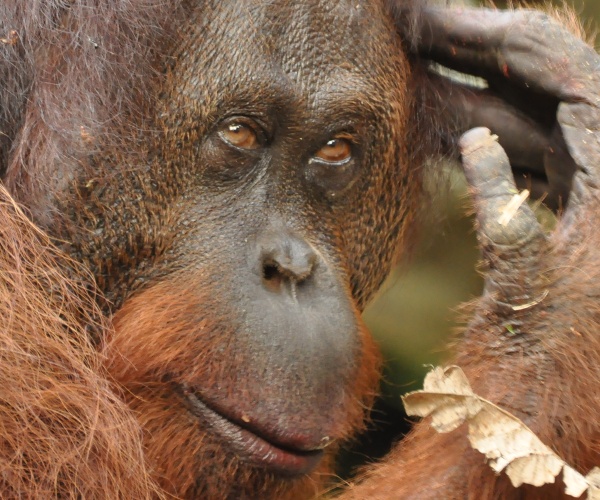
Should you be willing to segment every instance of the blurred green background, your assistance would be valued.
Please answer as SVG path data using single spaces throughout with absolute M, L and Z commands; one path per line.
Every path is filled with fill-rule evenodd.
M 373 418 L 372 431 L 359 442 L 353 453 L 346 458 L 343 466 L 348 468 L 362 461 L 371 459 L 387 452 L 390 442 L 399 438 L 408 428 L 406 417 L 403 412 L 400 395 L 421 386 L 423 377 L 430 367 L 443 361 L 446 354 L 445 346 L 458 325 L 458 305 L 478 296 L 482 288 L 481 280 L 475 269 L 478 253 L 471 219 L 466 215 L 468 204 L 462 175 L 458 171 L 451 176 L 450 189 L 439 190 L 430 213 L 443 214 L 425 221 L 426 226 L 421 236 L 421 241 L 413 259 L 395 271 L 374 303 L 366 310 L 365 319 L 382 350 L 385 360 L 385 368 L 382 398 L 377 402 Z M 592 34 L 600 23 L 600 0 L 573 0 L 565 2 L 574 8 Z M 543 5 L 547 2 L 531 2 L 527 5 Z M 495 1 L 496 5 L 505 6 L 507 2 Z M 563 5 L 557 1 L 554 5 Z

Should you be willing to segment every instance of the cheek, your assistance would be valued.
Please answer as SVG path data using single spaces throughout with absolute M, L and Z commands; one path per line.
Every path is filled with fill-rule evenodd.
M 362 421 L 362 410 L 354 406 L 357 397 L 367 405 L 377 384 L 379 365 L 378 351 L 359 315 L 352 312 L 353 322 L 345 322 L 341 332 L 329 328 L 343 320 L 331 321 L 331 315 L 342 315 L 341 304 L 326 296 L 318 299 L 326 303 L 327 314 L 322 314 L 311 304 L 304 313 L 291 304 L 282 309 L 284 316 L 277 316 L 280 308 L 262 300 L 252 301 L 246 297 L 261 294 L 260 290 L 245 292 L 245 298 L 220 286 L 221 281 L 195 273 L 179 273 L 176 279 L 155 285 L 128 300 L 113 318 L 114 332 L 105 345 L 106 364 L 113 378 L 128 389 L 149 384 L 178 382 L 201 387 L 221 397 L 223 392 L 238 391 L 246 396 L 238 400 L 239 406 L 254 406 L 262 409 L 264 414 L 277 414 L 276 408 L 290 408 L 297 403 L 305 422 L 297 427 L 306 427 L 308 433 L 327 422 L 337 421 L 331 431 L 342 436 Z M 330 416 L 322 422 L 312 416 L 309 404 L 319 411 L 329 405 Z M 256 391 L 255 383 L 262 385 L 261 402 L 245 401 Z M 303 402 L 289 395 L 304 390 Z M 352 386 L 351 395 L 344 385 Z M 328 288 L 337 286 L 327 281 Z
M 350 276 L 353 296 L 362 310 L 383 282 L 405 248 L 410 247 L 415 219 L 420 201 L 421 185 L 421 167 L 413 163 L 409 156 L 408 144 L 410 140 L 409 119 L 410 100 L 407 95 L 406 79 L 409 70 L 404 58 L 390 58 L 390 68 L 397 68 L 397 76 L 389 74 L 380 80 L 395 82 L 387 88 L 382 87 L 378 96 L 371 95 L 374 103 L 373 114 L 378 117 L 368 145 L 362 166 L 363 172 L 359 182 L 355 185 L 345 201 L 345 206 L 338 209 L 340 248 L 344 248 Z
M 124 396 L 137 415 L 144 432 L 147 455 L 164 485 L 177 485 L 177 493 L 194 490 L 196 484 L 202 484 L 204 497 L 220 497 L 220 488 L 236 483 L 232 479 L 240 475 L 240 484 L 261 488 L 275 476 L 258 471 L 239 458 L 224 439 L 192 415 L 181 396 L 181 383 L 197 388 L 218 406 L 234 400 L 235 407 L 251 417 L 251 422 L 264 421 L 267 429 L 272 425 L 318 441 L 323 433 L 335 440 L 344 439 L 363 425 L 365 407 L 371 405 L 379 376 L 380 354 L 362 322 L 357 332 L 360 351 L 353 365 L 351 380 L 339 383 L 347 377 L 331 376 L 335 386 L 318 379 L 305 388 L 302 379 L 322 370 L 324 366 L 308 366 L 305 372 L 291 360 L 278 360 L 278 351 L 265 351 L 264 341 L 255 344 L 248 332 L 240 329 L 239 304 L 226 301 L 210 284 L 210 279 L 197 273 L 189 273 L 176 280 L 155 285 L 127 301 L 114 318 L 114 333 L 105 346 L 105 360 L 111 376 L 124 390 Z M 281 481 L 282 497 L 296 498 L 306 488 L 316 488 L 329 475 L 333 446 L 316 470 L 302 480 Z M 346 373 L 348 366 L 337 367 L 333 363 L 327 371 Z M 310 352 L 310 342 L 305 341 L 303 355 Z M 281 340 L 274 335 L 270 343 L 276 346 Z M 211 472 L 202 472 L 209 463 Z
M 382 153 L 373 152 L 370 161 L 378 167 L 373 174 L 369 176 L 367 185 L 360 186 L 352 203 L 355 209 L 346 213 L 339 233 L 341 249 L 345 247 L 353 296 L 362 310 L 381 285 L 400 256 L 410 246 L 420 199 L 421 186 L 420 173 L 410 168 L 405 155 L 399 146 Z
M 110 372 L 121 384 L 127 385 L 156 378 L 157 373 L 168 374 L 172 369 L 184 367 L 189 370 L 194 368 L 197 363 L 189 364 L 194 359 L 203 359 L 206 366 L 211 358 L 210 353 L 211 340 L 216 338 L 219 325 L 224 323 L 224 319 L 219 317 L 218 310 L 210 305 L 212 301 L 208 294 L 203 298 L 195 287 L 175 285 L 171 282 L 164 282 L 149 288 L 140 294 L 128 300 L 113 318 L 114 332 L 106 345 L 107 359 Z M 204 302 L 207 310 L 212 310 L 211 315 L 200 315 L 198 305 Z

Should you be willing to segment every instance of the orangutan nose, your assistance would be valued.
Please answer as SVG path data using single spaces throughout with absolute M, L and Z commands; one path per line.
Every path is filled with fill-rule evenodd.
M 315 271 L 317 264 L 317 255 L 311 246 L 304 240 L 286 232 L 279 232 L 266 235 L 261 240 L 261 248 L 260 255 L 264 285 L 271 291 L 278 291 L 289 290 L 295 296 L 296 287 L 307 284 Z

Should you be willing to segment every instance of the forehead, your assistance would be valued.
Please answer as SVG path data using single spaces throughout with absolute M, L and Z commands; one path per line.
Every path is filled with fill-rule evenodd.
M 326 81 L 338 90 L 350 85 L 358 89 L 366 83 L 375 87 L 378 83 L 377 74 L 389 72 L 393 67 L 394 52 L 398 52 L 394 30 L 380 3 L 376 1 L 314 0 L 305 1 L 279 0 L 218 0 L 204 3 L 185 30 L 184 37 L 189 41 L 177 57 L 192 62 L 184 66 L 193 73 L 184 81 L 208 84 L 217 82 L 221 90 L 241 90 L 242 82 L 253 81 L 255 90 L 261 80 L 272 86 L 293 86 L 306 92 L 312 92 Z
M 249 9 L 253 20 L 261 28 L 262 38 L 268 43 L 275 54 L 279 53 L 282 64 L 288 72 L 300 71 L 316 66 L 328 65 L 333 66 L 342 64 L 351 65 L 356 69 L 369 69 L 364 55 L 377 56 L 381 48 L 390 36 L 390 26 L 377 2 L 345 1 L 314 1 L 294 2 L 280 1 L 250 3 Z

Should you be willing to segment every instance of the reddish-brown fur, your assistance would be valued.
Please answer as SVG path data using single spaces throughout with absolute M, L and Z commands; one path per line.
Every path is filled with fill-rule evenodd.
M 115 331 L 107 346 L 108 370 L 117 382 L 128 388 L 126 399 L 130 407 L 134 409 L 147 436 L 145 441 L 147 461 L 155 468 L 154 474 L 163 488 L 174 493 L 192 489 L 198 470 L 225 467 L 236 483 L 249 485 L 243 491 L 280 498 L 297 498 L 302 495 L 313 496 L 331 480 L 330 461 L 335 450 L 330 450 L 329 456 L 316 473 L 299 480 L 282 484 L 279 480 L 256 482 L 249 473 L 231 461 L 216 442 L 193 423 L 193 419 L 181 419 L 181 413 L 186 413 L 179 398 L 154 383 L 154 372 L 164 372 L 169 365 L 183 367 L 182 379 L 192 385 L 196 379 L 218 382 L 231 376 L 231 364 L 216 363 L 199 364 L 195 361 L 199 355 L 204 360 L 221 359 L 223 352 L 218 357 L 210 351 L 216 347 L 206 342 L 205 337 L 229 335 L 221 330 L 223 319 L 218 317 L 202 318 L 196 321 L 198 314 L 195 292 L 198 276 L 192 275 L 175 283 L 166 282 L 138 295 L 127 303 L 117 314 L 114 321 Z M 379 360 L 377 349 L 367 330 L 363 328 L 363 356 L 356 383 L 346 395 L 345 407 L 338 408 L 340 416 L 332 415 L 333 419 L 343 422 L 336 431 L 341 436 L 347 436 L 364 426 L 363 408 L 354 404 L 356 400 L 364 400 L 377 384 Z M 207 481 L 199 495 L 210 498 L 219 496 L 225 486 Z M 189 335 L 191 325 L 201 329 L 204 337 L 200 338 Z M 239 362 L 234 355 L 224 354 L 232 363 Z M 210 307 L 211 297 L 207 296 L 202 302 Z M 156 391 L 163 393 L 162 398 L 157 400 Z
M 511 320 L 524 322 L 519 328 L 528 335 L 510 338 L 499 324 L 504 320 L 493 301 L 482 299 L 474 308 L 475 318 L 456 347 L 458 353 L 454 362 L 463 368 L 476 393 L 498 404 L 520 418 L 566 462 L 585 475 L 600 462 L 600 429 L 598 425 L 597 385 L 600 378 L 600 347 L 597 333 L 600 325 L 600 314 L 597 305 L 600 294 L 598 262 L 600 243 L 596 229 L 588 218 L 598 210 L 597 198 L 565 235 L 560 229 L 551 242 L 556 249 L 545 263 L 538 285 L 542 291 L 551 282 L 550 294 L 543 304 L 524 314 L 515 314 Z M 534 499 L 567 498 L 559 476 L 557 484 L 541 488 L 523 487 L 515 489 L 504 475 L 496 476 L 487 465 L 482 455 L 470 448 L 464 427 L 449 434 L 436 434 L 427 421 L 417 425 L 415 431 L 397 447 L 384 463 L 371 470 L 365 483 L 348 492 L 348 498 L 380 498 L 517 499 L 521 498 Z M 578 296 L 577 303 L 570 303 L 568 311 L 563 310 L 566 297 Z
M 0 193 L 0 276 L 0 374 L 3 385 L 0 398 L 0 490 L 3 498 L 95 497 L 99 496 L 149 498 L 156 493 L 146 469 L 141 441 L 141 431 L 131 412 L 111 388 L 99 354 L 90 341 L 90 333 L 107 327 L 100 313 L 81 281 L 75 281 L 64 272 L 68 268 L 84 272 L 78 265 L 54 249 L 46 236 L 25 217 L 2 187 Z
M 178 24 L 178 3 L 135 1 L 118 4 L 82 0 L 65 7 L 62 2 L 49 2 L 25 9 L 20 1 L 2 3 L 0 17 L 8 39 L 0 43 L 5 91 L 1 95 L 0 121 L 3 127 L 2 166 L 3 181 L 12 194 L 3 191 L 1 274 L 2 278 L 2 381 L 12 381 L 11 390 L 2 395 L 0 463 L 0 494 L 4 497 L 44 498 L 50 496 L 96 498 L 145 498 L 172 494 L 214 497 L 234 495 L 312 496 L 331 480 L 332 458 L 337 446 L 331 446 L 318 469 L 309 476 L 292 481 L 271 476 L 259 477 L 230 457 L 217 442 L 202 434 L 181 406 L 181 399 L 164 392 L 165 383 L 147 375 L 182 366 L 183 381 L 199 379 L 216 384 L 230 375 L 229 365 L 195 362 L 224 343 L 227 320 L 215 313 L 198 317 L 197 304 L 210 311 L 213 291 L 199 288 L 204 276 L 186 273 L 148 289 L 127 302 L 110 323 L 105 317 L 135 285 L 126 273 L 112 272 L 113 261 L 91 257 L 89 247 L 70 248 L 70 241 L 50 240 L 15 207 L 13 197 L 26 208 L 38 225 L 69 238 L 78 230 L 71 221 L 85 219 L 86 231 L 92 231 L 105 202 L 94 197 L 99 190 L 122 179 L 119 169 L 99 168 L 87 159 L 100 151 L 110 151 L 111 165 L 131 165 L 138 131 L 144 129 L 143 141 L 154 137 L 148 111 L 156 106 L 153 84 L 163 66 L 161 50 L 179 38 L 166 22 Z M 331 439 L 342 440 L 364 427 L 365 410 L 371 405 L 378 379 L 379 354 L 365 327 L 361 326 L 361 356 L 356 379 L 345 395 L 345 403 L 330 411 L 329 420 L 337 422 Z M 155 216 L 141 206 L 135 223 L 154 230 L 153 239 L 129 242 L 128 251 L 118 254 L 117 265 L 132 267 L 145 259 L 150 263 L 161 256 L 160 227 L 170 225 L 172 214 L 166 210 Z M 100 292 L 91 286 L 89 272 L 52 244 L 61 246 L 93 268 Z M 71 197 L 57 200 L 54 195 L 67 192 L 75 177 L 90 179 Z M 205 338 L 200 346 L 185 329 L 206 330 L 206 337 L 221 338 L 214 346 Z M 151 202 L 164 204 L 164 193 L 145 186 Z M 206 484 L 195 485 L 200 470 Z M 369 296 L 373 290 L 357 290 L 357 294 Z M 224 488 L 223 477 L 229 476 L 231 485 Z
M 526 238 L 515 249 L 499 246 L 488 255 L 487 270 L 497 287 L 495 294 L 488 294 L 464 308 L 467 326 L 453 346 L 454 357 L 451 362 L 464 370 L 476 393 L 507 410 L 521 419 L 567 463 L 585 475 L 600 464 L 600 432 L 597 391 L 600 374 L 600 311 L 598 307 L 600 296 L 600 239 L 595 222 L 600 206 L 596 177 L 597 159 L 589 149 L 585 157 L 590 169 L 577 174 L 578 198 L 540 249 L 532 250 Z M 472 449 L 467 438 L 466 425 L 448 434 L 436 434 L 427 420 L 417 424 L 411 433 L 390 454 L 384 462 L 365 471 L 363 480 L 349 488 L 344 498 L 478 499 L 568 499 L 561 476 L 557 476 L 556 483 L 536 488 L 526 485 L 515 489 L 505 474 L 496 475 L 486 463 L 484 456 Z M 502 302 L 504 289 L 517 291 L 533 298 L 534 306 L 521 311 L 512 311 Z M 572 13 L 554 10 L 549 13 L 576 36 L 583 37 L 583 30 Z M 571 144 L 573 152 L 586 147 L 587 138 L 582 138 L 580 144 Z
M 20 0 L 12 0 L 0 6 L 4 42 L 0 42 L 4 91 L 0 94 L 1 168 L 8 191 L 0 191 L 0 359 L 0 497 L 147 498 L 190 493 L 210 498 L 223 494 L 223 471 L 232 479 L 229 494 L 298 498 L 314 496 L 329 480 L 334 447 L 314 474 L 292 481 L 255 475 L 228 456 L 218 443 L 181 418 L 181 400 L 165 390 L 169 380 L 155 380 L 154 375 L 178 365 L 180 382 L 202 379 L 213 385 L 230 376 L 229 365 L 194 362 L 198 359 L 223 359 L 227 353 L 213 356 L 210 351 L 222 348 L 231 332 L 220 331 L 228 311 L 198 317 L 197 303 L 210 311 L 214 288 L 200 272 L 173 273 L 126 301 L 109 323 L 103 316 L 110 307 L 90 285 L 89 272 L 59 249 L 16 207 L 10 195 L 25 206 L 40 227 L 66 226 L 62 234 L 69 234 L 69 223 L 55 213 L 54 193 L 63 193 L 79 169 L 90 169 L 89 191 L 78 195 L 93 198 L 96 186 L 120 180 L 118 168 L 114 178 L 95 178 L 86 158 L 99 150 L 120 152 L 146 140 L 147 110 L 154 106 L 155 61 L 173 34 L 164 20 L 175 26 L 180 19 L 178 2 L 125 1 L 117 10 L 111 2 L 74 1 L 67 10 L 59 0 L 25 8 Z M 597 463 L 600 445 L 596 422 L 598 406 L 593 394 L 600 377 L 600 348 L 597 344 L 598 264 L 598 231 L 584 219 L 568 234 L 557 233 L 557 251 L 543 269 L 561 291 L 522 318 L 533 334 L 524 345 L 496 342 L 503 333 L 491 303 L 481 300 L 455 361 L 465 369 L 477 392 L 518 414 L 567 461 L 584 472 Z M 513 489 L 504 477 L 494 477 L 478 454 L 469 449 L 464 433 L 436 436 L 422 424 L 384 463 L 371 471 L 363 482 L 345 493 L 350 498 L 523 498 L 550 498 L 549 490 Z M 370 405 L 377 382 L 379 357 L 366 329 L 360 324 L 361 357 L 354 382 L 345 394 L 343 404 L 331 412 L 337 439 L 344 439 L 363 428 L 364 407 Z M 133 260 L 145 258 L 152 265 L 162 258 L 159 238 L 150 249 L 147 241 L 132 242 Z M 120 282 L 97 283 L 119 306 L 123 291 L 140 285 L 124 273 Z M 156 230 L 170 223 L 171 212 L 156 221 L 144 211 L 139 223 Z M 558 316 L 546 313 L 560 308 L 565 297 L 578 297 L 568 311 Z M 567 238 L 582 242 L 582 250 L 567 253 L 561 246 Z M 192 327 L 221 340 L 212 343 L 187 334 Z M 430 127 L 430 115 L 413 115 L 420 125 L 419 134 Z M 104 263 L 85 262 L 102 274 Z M 234 352 L 230 363 L 247 363 Z M 406 203 L 405 210 L 415 212 L 415 200 Z M 207 482 L 196 485 L 198 469 Z M 120 264 L 133 265 L 126 254 Z M 84 216 L 93 221 L 96 213 L 92 210 Z M 584 297 L 579 291 L 582 286 L 590 292 Z M 211 483 L 212 469 L 220 470 Z

